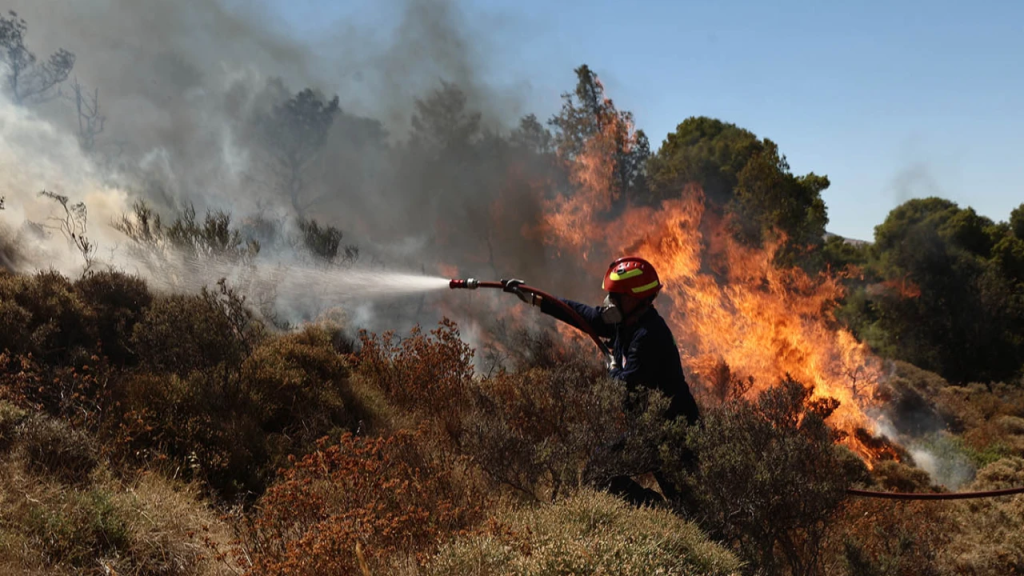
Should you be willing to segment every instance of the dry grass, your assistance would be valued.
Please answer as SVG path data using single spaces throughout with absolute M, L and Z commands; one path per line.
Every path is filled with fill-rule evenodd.
M 70 485 L 27 471 L 21 458 L 9 458 L 0 468 L 0 572 L 7 574 L 124 574 L 218 576 L 233 573 L 226 565 L 215 558 L 208 543 L 227 548 L 231 531 L 199 499 L 197 491 L 153 474 L 143 474 L 131 482 L 118 481 L 103 469 L 96 469 L 85 484 Z
M 487 533 L 461 538 L 442 548 L 423 573 L 434 576 L 458 574 L 468 576 L 548 576 L 580 574 L 652 575 L 730 575 L 739 573 L 740 564 L 736 557 L 719 545 L 710 541 L 696 526 L 664 510 L 632 507 L 609 494 L 583 490 L 557 503 L 523 507 L 507 505 L 498 511 L 492 529 Z

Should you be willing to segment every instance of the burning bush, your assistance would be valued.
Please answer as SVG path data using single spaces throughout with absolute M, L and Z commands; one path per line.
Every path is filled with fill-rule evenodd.
M 736 548 L 741 557 L 768 574 L 819 574 L 823 564 L 822 545 L 830 523 L 834 521 L 851 477 L 863 475 L 863 463 L 843 456 L 844 448 L 836 445 L 840 435 L 824 423 L 837 405 L 826 400 L 811 401 L 811 390 L 797 383 L 787 382 L 759 394 L 755 401 L 735 400 L 707 411 L 701 426 L 687 428 L 666 446 L 666 458 L 676 457 L 684 447 L 694 452 L 700 464 L 692 474 L 678 473 L 678 483 L 690 492 L 696 506 L 695 514 L 702 526 L 715 538 Z

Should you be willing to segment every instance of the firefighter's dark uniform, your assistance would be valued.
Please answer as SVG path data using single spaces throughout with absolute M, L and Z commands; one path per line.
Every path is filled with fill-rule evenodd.
M 686 382 L 675 340 L 665 321 L 654 308 L 650 308 L 632 325 L 609 325 L 602 320 L 600 309 L 580 303 L 562 299 L 588 323 L 595 334 L 602 338 L 613 339 L 612 350 L 618 367 L 610 372 L 611 377 L 623 381 L 632 388 L 643 386 L 660 390 L 671 402 L 665 417 L 672 419 L 683 414 L 691 425 L 699 419 L 699 410 Z M 573 319 L 562 307 L 548 301 L 542 301 L 541 311 L 571 325 L 576 325 Z M 577 327 L 583 330 L 587 327 Z
M 644 312 L 635 323 L 610 325 L 604 322 L 599 308 L 573 301 L 561 300 L 574 309 L 599 337 L 613 340 L 611 350 L 618 367 L 610 371 L 610 376 L 626 383 L 628 387 L 635 390 L 639 387 L 658 389 L 671 401 L 665 416 L 670 419 L 683 415 L 691 425 L 699 421 L 699 410 L 686 382 L 676 342 L 666 322 L 653 307 Z M 626 476 L 609 479 L 609 489 L 637 502 L 650 500 L 649 493 Z M 574 319 L 559 305 L 546 300 L 541 302 L 541 311 L 571 325 L 576 326 Z M 672 485 L 658 469 L 654 474 L 666 496 L 672 499 L 678 494 Z

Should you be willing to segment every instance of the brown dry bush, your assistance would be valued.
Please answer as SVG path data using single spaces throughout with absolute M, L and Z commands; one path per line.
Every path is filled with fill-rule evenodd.
M 959 528 L 950 502 L 896 501 L 859 498 L 849 498 L 844 504 L 832 527 L 828 545 L 828 554 L 832 559 L 829 573 L 857 576 L 943 576 L 957 574 L 951 567 L 950 544 L 957 539 Z
M 945 414 L 952 423 L 952 429 L 961 435 L 964 447 L 976 466 L 981 467 L 1009 455 L 1024 456 L 1024 432 L 1018 424 L 1018 419 L 1024 418 L 1024 386 L 996 383 L 991 385 L 973 384 L 962 387 L 949 387 L 941 391 L 936 400 L 939 410 Z
M 951 543 L 949 553 L 954 559 L 952 563 L 955 573 L 976 576 L 992 574 L 1024 574 L 1024 495 L 969 500 L 958 502 L 953 514 L 960 529 L 958 535 Z M 963 489 L 974 491 L 1007 489 L 1024 486 L 1024 458 L 1012 457 L 997 461 L 979 470 L 975 481 Z
M 908 464 L 889 460 L 875 463 L 871 471 L 871 476 L 874 483 L 874 489 L 885 491 L 914 493 L 915 492 L 931 492 L 931 478 L 927 472 Z
M 0 400 L 0 456 L 3 456 L 13 445 L 20 426 L 27 418 L 29 414 L 28 412 L 7 401 Z
M 740 564 L 734 555 L 702 534 L 698 527 L 665 510 L 633 507 L 606 493 L 583 490 L 555 503 L 521 507 L 506 505 L 497 510 L 492 524 L 494 529 L 462 537 L 442 547 L 423 572 L 430 576 L 454 575 L 479 576 L 567 576 L 575 574 L 613 574 L 625 576 L 644 576 L 655 574 L 723 576 L 739 573 Z
M 414 328 L 408 338 L 398 338 L 394 332 L 387 332 L 380 336 L 360 331 L 362 347 L 356 359 L 360 374 L 381 389 L 389 401 L 399 407 L 436 422 L 448 437 L 455 438 L 459 436 L 463 410 L 468 390 L 473 378 L 473 351 L 460 338 L 460 333 L 456 324 L 445 317 L 437 328 L 424 335 L 419 327 Z
M 97 446 L 93 438 L 81 431 L 71 427 L 67 422 L 45 416 L 37 416 L 28 420 L 18 434 L 18 443 L 22 448 L 29 470 L 40 475 L 53 477 L 60 481 L 75 484 L 83 484 L 99 463 Z
M 313 448 L 317 439 L 336 430 L 353 430 L 370 417 L 349 384 L 347 363 L 334 346 L 335 338 L 327 329 L 311 327 L 302 332 L 264 341 L 244 361 L 237 374 L 224 378 L 217 372 L 196 371 L 183 378 L 174 374 L 139 374 L 124 378 L 121 406 L 124 415 L 112 432 L 128 453 L 142 463 L 165 456 L 184 478 L 203 479 L 222 497 L 260 494 L 289 454 L 302 454 Z
M 372 569 L 376 571 L 411 557 L 422 560 L 445 539 L 459 534 L 477 521 L 483 501 L 461 478 L 463 471 L 447 462 L 432 459 L 419 449 L 424 440 L 422 432 L 400 432 L 387 438 L 367 438 L 344 434 L 337 443 L 321 442 L 318 450 L 296 461 L 293 468 L 282 471 L 281 479 L 262 497 L 244 532 L 238 556 L 251 574 L 352 574 L 359 570 L 355 547 L 360 544 Z

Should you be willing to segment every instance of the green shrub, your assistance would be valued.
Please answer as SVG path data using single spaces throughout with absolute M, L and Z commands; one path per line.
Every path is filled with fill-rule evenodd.
M 117 364 L 123 363 L 131 357 L 130 339 L 134 327 L 152 301 L 152 297 L 145 283 L 141 278 L 118 272 L 107 271 L 97 272 L 93 271 L 88 273 L 74 284 L 84 303 L 90 307 L 95 315 L 95 329 L 102 347 L 102 352 Z
M 83 484 L 98 463 L 97 454 L 98 449 L 93 439 L 81 431 L 73 429 L 64 421 L 42 416 L 37 416 L 28 421 L 20 435 L 19 442 L 24 451 L 29 469 L 37 473 L 49 475 L 71 484 Z
M 797 383 L 788 382 L 760 393 L 756 401 L 734 400 L 705 412 L 702 425 L 683 429 L 665 448 L 666 458 L 670 461 L 688 447 L 700 462 L 693 473 L 686 474 L 680 463 L 676 481 L 692 495 L 695 515 L 702 526 L 715 538 L 736 547 L 741 557 L 766 574 L 820 574 L 823 562 L 822 543 L 843 499 L 851 476 L 850 461 L 836 445 L 840 435 L 825 424 L 825 419 L 839 404 L 825 400 L 810 401 L 811 390 Z
M 740 563 L 731 553 L 709 540 L 696 526 L 666 511 L 646 508 L 637 509 L 608 494 L 589 491 L 582 491 L 556 503 L 500 511 L 495 518 L 497 530 L 460 538 L 444 546 L 423 571 L 429 575 L 457 574 L 479 576 L 517 575 L 526 576 L 551 576 L 581 574 L 651 575 L 655 574 L 694 575 L 723 575 L 739 573 Z
M 530 369 L 512 373 L 503 373 L 482 381 L 470 394 L 458 443 L 493 480 L 536 498 L 554 499 L 563 488 L 577 487 L 582 483 L 599 483 L 619 475 L 648 473 L 656 464 L 659 426 L 657 408 L 627 410 L 627 391 L 621 383 L 608 378 L 579 356 L 571 361 L 551 369 Z M 611 450 L 610 445 L 622 440 L 622 450 Z
M 262 327 L 245 307 L 244 301 L 227 288 L 222 279 L 217 292 L 203 289 L 200 295 L 175 295 L 155 300 L 133 330 L 132 344 L 138 356 L 152 368 L 185 376 L 194 371 L 222 367 L 229 371 L 239 367 L 254 345 L 263 335 Z
M 241 376 L 245 390 L 253 402 L 254 413 L 264 430 L 292 435 L 311 434 L 310 442 L 336 427 L 355 428 L 363 414 L 355 397 L 350 393 L 347 383 L 349 372 L 346 362 L 334 347 L 332 332 L 320 327 L 310 327 L 301 332 L 270 340 L 255 350 L 242 366 Z
M 46 271 L 30 276 L 5 276 L 0 279 L 0 319 L 11 324 L 4 324 L 6 334 L 0 337 L 2 347 L 16 353 L 32 353 L 36 358 L 49 363 L 72 363 L 82 355 L 83 350 L 91 350 L 96 344 L 92 313 L 67 278 L 54 271 Z

